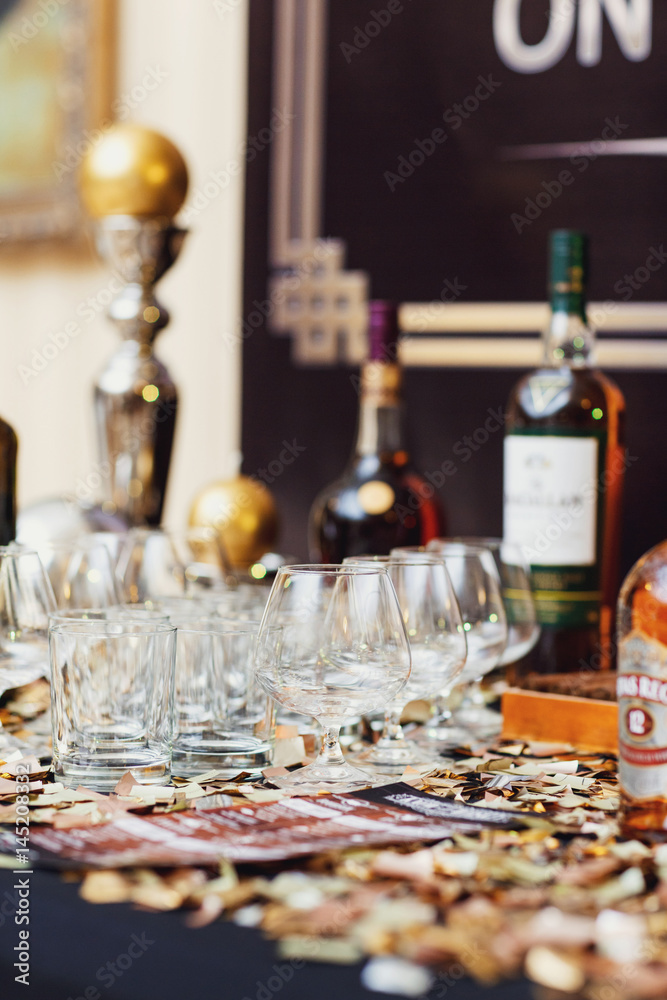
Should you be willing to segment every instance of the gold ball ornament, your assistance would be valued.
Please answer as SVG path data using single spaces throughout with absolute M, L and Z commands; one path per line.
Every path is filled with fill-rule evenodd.
M 81 167 L 79 180 L 81 193 L 86 209 L 92 217 L 99 218 L 114 215 L 125 215 L 137 217 L 172 217 L 179 211 L 186 197 L 188 185 L 188 174 L 185 160 L 175 145 L 160 133 L 133 123 L 120 123 L 112 126 L 86 156 Z
M 245 476 L 238 476 L 232 480 L 214 482 L 203 489 L 195 498 L 190 510 L 189 524 L 194 527 L 214 527 L 232 564 L 236 568 L 247 568 L 273 548 L 278 532 L 278 515 L 275 502 L 269 490 L 260 482 Z

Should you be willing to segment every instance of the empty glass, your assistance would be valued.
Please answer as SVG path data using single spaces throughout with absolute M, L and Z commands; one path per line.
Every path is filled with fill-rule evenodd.
M 184 596 L 187 590 L 197 591 L 200 587 L 205 591 L 214 584 L 224 589 L 228 571 L 225 556 L 218 537 L 211 528 L 189 529 L 179 532 L 162 529 L 134 528 L 127 533 L 119 551 L 116 572 L 121 583 L 126 602 L 137 603 L 159 598 Z
M 257 680 L 272 697 L 289 710 L 318 719 L 324 731 L 322 746 L 316 761 L 286 777 L 272 779 L 278 786 L 316 792 L 320 790 L 341 791 L 368 786 L 372 782 L 367 773 L 344 760 L 339 741 L 340 728 L 347 719 L 384 708 L 398 697 L 410 673 L 410 651 L 396 592 L 384 567 L 320 565 L 283 566 L 276 575 L 259 631 L 256 662 Z
M 52 587 L 37 552 L 10 547 L 0 547 L 0 670 L 5 688 L 26 684 L 44 674 L 48 675 L 48 617 L 56 608 Z
M 183 596 L 185 592 L 185 566 L 169 534 L 160 529 L 134 528 L 127 533 L 120 547 L 116 569 L 116 574 L 122 586 L 124 600 L 129 603 L 138 604 L 159 596 Z
M 437 547 L 441 541 L 449 541 L 487 548 L 492 554 L 501 580 L 503 601 L 508 623 L 508 637 L 507 644 L 499 662 L 499 666 L 509 666 L 522 658 L 535 646 L 540 634 L 540 627 L 537 621 L 536 607 L 530 577 L 530 568 L 523 555 L 519 546 L 499 538 L 485 537 L 455 537 L 457 538 L 437 540 L 428 546 L 429 550 Z
M 68 622 L 50 626 L 49 637 L 52 682 L 51 696 L 54 773 L 65 785 L 76 787 L 79 783 L 104 792 L 113 789 L 123 775 L 130 770 L 137 784 L 164 784 L 170 779 L 173 729 L 173 706 L 176 629 L 169 624 L 128 621 L 89 620 Z
M 55 598 L 48 577 L 37 553 L 17 546 L 0 547 L 0 694 L 9 689 L 30 683 L 49 673 L 48 635 L 48 615 L 56 610 Z M 12 738 L 4 734 L 0 722 L 0 745 L 17 744 Z
M 216 594 L 216 611 L 222 617 L 241 621 L 246 620 L 261 620 L 271 588 L 262 584 L 241 584 L 238 586 Z
M 176 727 L 173 752 L 173 773 L 184 776 L 192 776 L 212 768 L 231 778 L 244 771 L 258 776 L 262 769 L 270 765 L 274 734 L 274 707 L 271 699 L 255 680 L 254 663 L 258 626 L 251 627 L 244 623 L 224 623 L 215 619 L 196 622 L 175 617 L 172 622 L 177 628 L 176 687 Z
M 115 575 L 108 546 L 91 536 L 74 541 L 53 542 L 39 547 L 39 554 L 50 578 L 58 608 L 97 608 L 118 604 L 121 600 L 120 590 Z
M 96 531 L 89 535 L 90 540 L 98 544 L 103 544 L 108 550 L 112 564 L 115 569 L 123 542 L 126 536 L 126 532 L 112 531 Z
M 219 619 L 217 612 L 217 601 L 209 597 L 193 596 L 170 597 L 166 596 L 158 599 L 147 600 L 144 604 L 132 605 L 124 605 L 128 608 L 137 609 L 137 613 L 142 608 L 149 612 L 159 615 L 171 621 L 176 618 L 183 620 L 198 621 L 213 619 Z
M 508 636 L 507 618 L 502 598 L 501 580 L 491 550 L 482 546 L 440 540 L 429 543 L 429 549 L 443 557 L 458 599 L 468 646 L 468 654 L 465 666 L 457 682 L 468 685 L 462 703 L 454 714 L 454 721 L 464 727 L 468 734 L 478 736 L 495 735 L 499 732 L 501 720 L 499 714 L 487 711 L 481 684 L 482 678 L 500 663 L 506 648 Z
M 466 638 L 456 597 L 442 559 L 437 554 L 419 553 L 399 554 L 395 556 L 366 557 L 352 557 L 345 560 L 346 565 L 373 565 L 379 562 L 385 566 L 395 588 L 410 646 L 412 665 L 410 676 L 398 699 L 386 710 L 384 728 L 379 741 L 371 748 L 358 756 L 357 762 L 372 765 L 389 773 L 402 772 L 406 765 L 438 763 L 435 752 L 424 752 L 414 740 L 406 740 L 400 722 L 403 707 L 411 700 L 432 698 L 451 686 L 462 670 L 466 659 Z

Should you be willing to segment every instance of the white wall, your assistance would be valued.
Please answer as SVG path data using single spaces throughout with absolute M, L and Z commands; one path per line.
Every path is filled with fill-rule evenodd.
M 180 258 L 158 287 L 158 295 L 172 315 L 172 322 L 157 340 L 157 353 L 168 366 L 180 390 L 181 402 L 165 521 L 175 526 L 184 521 L 194 493 L 209 480 L 231 474 L 240 439 L 240 347 L 229 343 L 241 312 L 243 161 L 237 153 L 245 134 L 246 94 L 247 0 L 215 7 L 212 0 L 120 0 L 117 62 L 118 94 L 130 92 L 151 69 L 167 75 L 132 113 L 132 118 L 166 133 L 181 149 L 190 167 L 190 197 L 229 161 L 238 161 L 242 169 L 189 223 L 191 229 Z M 74 258 L 61 248 L 44 246 L 36 249 L 4 251 L 0 259 L 0 414 L 12 423 L 20 437 L 19 504 L 71 493 L 96 467 L 92 398 L 93 379 L 119 341 L 102 311 L 89 321 L 76 311 L 87 298 L 105 290 L 111 275 L 91 254 L 88 259 Z M 30 366 L 51 336 L 75 320 L 81 331 L 35 376 L 20 375 L 19 366 Z

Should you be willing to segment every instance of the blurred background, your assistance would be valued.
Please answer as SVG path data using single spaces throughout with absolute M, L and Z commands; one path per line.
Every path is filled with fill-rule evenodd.
M 115 120 L 140 122 L 167 135 L 182 152 L 190 172 L 190 189 L 178 219 L 189 232 L 178 260 L 158 289 L 173 319 L 155 348 L 179 387 L 180 405 L 164 522 L 183 524 L 194 497 L 209 483 L 243 473 L 259 478 L 274 493 L 282 520 L 279 551 L 307 556 L 306 519 L 316 493 L 342 471 L 352 446 L 358 399 L 352 375 L 364 352 L 364 310 L 368 295 L 404 302 L 407 416 L 414 464 L 431 473 L 451 459 L 457 468 L 441 489 L 453 534 L 499 534 L 502 521 L 502 432 L 465 456 L 463 443 L 492 412 L 502 412 L 513 383 L 537 361 L 541 312 L 523 313 L 520 304 L 545 302 L 547 232 L 560 226 L 584 229 L 591 237 L 591 300 L 604 304 L 595 319 L 616 379 L 627 397 L 629 445 L 622 570 L 664 535 L 667 306 L 667 269 L 663 261 L 666 137 L 662 95 L 667 9 L 648 0 L 578 2 L 574 0 L 478 0 L 428 4 L 397 0 L 373 4 L 352 0 L 203 0 L 195 5 L 176 0 L 0 0 L 0 316 L 4 363 L 0 368 L 0 411 L 19 434 L 19 501 L 22 506 L 51 496 L 99 500 L 92 383 L 119 341 L 104 313 L 115 291 L 113 271 L 97 254 L 75 184 L 81 161 Z M 298 276 L 292 295 L 280 283 Z

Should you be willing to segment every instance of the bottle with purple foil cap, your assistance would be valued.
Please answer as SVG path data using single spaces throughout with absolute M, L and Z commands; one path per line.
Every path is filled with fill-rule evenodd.
M 369 303 L 368 356 L 362 367 L 359 381 L 359 417 L 356 441 L 350 461 L 342 476 L 317 497 L 311 509 L 309 536 L 311 557 L 317 561 L 338 563 L 348 556 L 371 554 L 388 554 L 395 546 L 420 545 L 444 533 L 444 516 L 434 486 L 417 473 L 411 465 L 403 428 L 402 372 L 398 359 L 399 329 L 397 304 L 391 301 L 377 300 Z
M 398 308 L 396 303 L 386 300 L 373 300 L 369 304 L 368 351 L 368 361 L 396 362 L 398 355 L 398 343 L 400 334 L 398 322 Z

